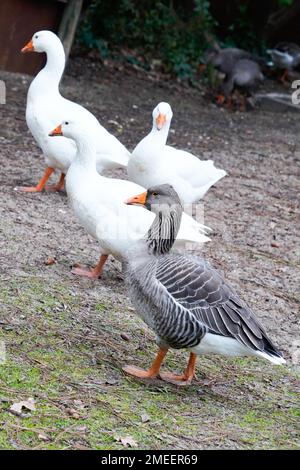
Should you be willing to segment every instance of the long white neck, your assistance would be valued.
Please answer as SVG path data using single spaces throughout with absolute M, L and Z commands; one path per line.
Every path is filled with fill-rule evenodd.
M 43 69 L 40 71 L 31 84 L 28 95 L 29 99 L 33 94 L 40 94 L 44 96 L 48 96 L 54 94 L 59 94 L 59 84 L 64 70 L 65 64 L 65 54 L 64 49 L 62 44 L 59 40 L 49 44 L 46 51 L 47 59 L 46 63 Z
M 154 121 L 152 129 L 148 135 L 137 145 L 133 152 L 133 158 L 136 154 L 139 160 L 139 161 L 143 161 L 144 165 L 149 167 L 153 167 L 158 160 L 162 157 L 162 152 L 167 141 L 169 131 L 170 123 L 166 123 L 162 129 L 160 130 L 157 129 L 155 122 Z
M 152 129 L 149 135 L 150 136 L 153 138 L 155 138 L 155 140 L 157 143 L 157 145 L 162 146 L 162 147 L 166 145 L 167 140 L 169 132 L 171 121 L 166 122 L 161 130 L 158 130 L 156 124 L 154 120 Z
M 88 136 L 82 135 L 76 139 L 76 143 L 77 147 L 77 151 L 76 156 L 74 161 L 86 170 L 96 172 L 96 144 L 93 139 Z

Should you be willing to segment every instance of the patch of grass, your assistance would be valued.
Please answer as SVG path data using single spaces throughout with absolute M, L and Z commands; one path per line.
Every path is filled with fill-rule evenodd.
M 205 357 L 198 360 L 198 381 L 188 388 L 179 388 L 157 380 L 151 383 L 125 376 L 121 368 L 125 363 L 133 363 L 143 367 L 148 367 L 156 351 L 153 336 L 136 316 L 118 304 L 96 301 L 92 308 L 72 293 L 72 287 L 67 279 L 59 283 L 32 276 L 21 283 L 14 282 L 8 287 L 2 288 L 0 295 L 4 306 L 3 325 L 1 337 L 6 343 L 7 361 L 0 368 L 0 394 L 2 401 L 0 416 L 0 448 L 16 448 L 69 449 L 83 448 L 108 449 L 122 449 L 119 437 L 132 436 L 140 449 L 227 447 L 233 444 L 241 448 L 294 448 L 298 445 L 295 431 L 299 417 L 296 399 L 296 374 L 285 367 L 275 367 L 249 359 L 228 360 L 223 358 Z M 189 354 L 182 351 L 170 351 L 163 368 L 180 372 L 184 369 Z M 13 416 L 8 410 L 11 404 L 30 397 L 35 399 L 36 411 L 24 413 L 24 417 Z M 122 340 L 121 334 L 125 330 L 129 336 L 129 341 Z

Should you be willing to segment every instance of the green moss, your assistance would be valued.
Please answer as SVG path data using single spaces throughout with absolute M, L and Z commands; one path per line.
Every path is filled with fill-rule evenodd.
M 4 318 L 8 321 L 3 326 L 1 337 L 6 342 L 7 362 L 0 366 L 0 396 L 5 398 L 1 405 L 0 418 L 0 448 L 28 448 L 61 449 L 82 446 L 98 449 L 122 449 L 122 445 L 116 438 L 128 436 L 135 438 L 139 448 L 214 447 L 234 441 L 239 448 L 295 448 L 298 444 L 295 431 L 299 417 L 295 382 L 298 375 L 285 367 L 276 367 L 250 359 L 230 359 L 211 357 L 199 358 L 197 372 L 199 381 L 186 388 L 179 388 L 158 380 L 154 382 L 140 381 L 125 375 L 120 368 L 128 362 L 148 368 L 158 348 L 152 340 L 153 336 L 138 319 L 124 308 L 121 317 L 120 308 L 104 301 L 95 301 L 92 312 L 86 312 L 81 298 L 73 295 L 70 280 L 50 281 L 34 276 L 19 283 L 13 282 L 1 290 L 0 299 L 4 306 Z M 163 369 L 180 372 L 184 370 L 189 354 L 183 351 L 169 351 Z M 27 413 L 22 420 L 8 412 L 9 405 L 33 396 L 36 403 L 36 411 Z M 122 331 L 129 333 L 130 341 L 121 340 Z M 144 414 L 148 415 L 149 421 L 141 422 Z M 46 442 L 40 437 L 41 433 L 49 437 Z M 104 323 L 100 316 L 106 314 Z

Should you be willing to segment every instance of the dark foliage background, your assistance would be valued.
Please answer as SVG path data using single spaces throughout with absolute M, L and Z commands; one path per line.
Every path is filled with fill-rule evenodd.
M 264 55 L 266 44 L 272 40 L 270 32 L 268 34 L 268 23 L 272 15 L 285 11 L 293 6 L 295 0 L 185 0 L 92 0 L 89 4 L 79 29 L 78 38 L 79 43 L 89 49 L 98 49 L 101 58 L 113 57 L 130 62 L 146 69 L 156 69 L 176 75 L 181 79 L 187 78 L 192 80 L 196 73 L 204 50 L 215 40 L 224 45 L 235 45 Z

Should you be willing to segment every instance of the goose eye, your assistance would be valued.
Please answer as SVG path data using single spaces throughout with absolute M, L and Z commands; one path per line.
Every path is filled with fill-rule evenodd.
M 37 36 L 36 34 L 35 39 L 38 39 L 38 35 Z
M 159 194 L 157 192 L 153 192 L 152 194 L 153 196 L 157 196 Z
M 68 123 L 66 120 L 65 125 L 69 125 L 69 121 Z

